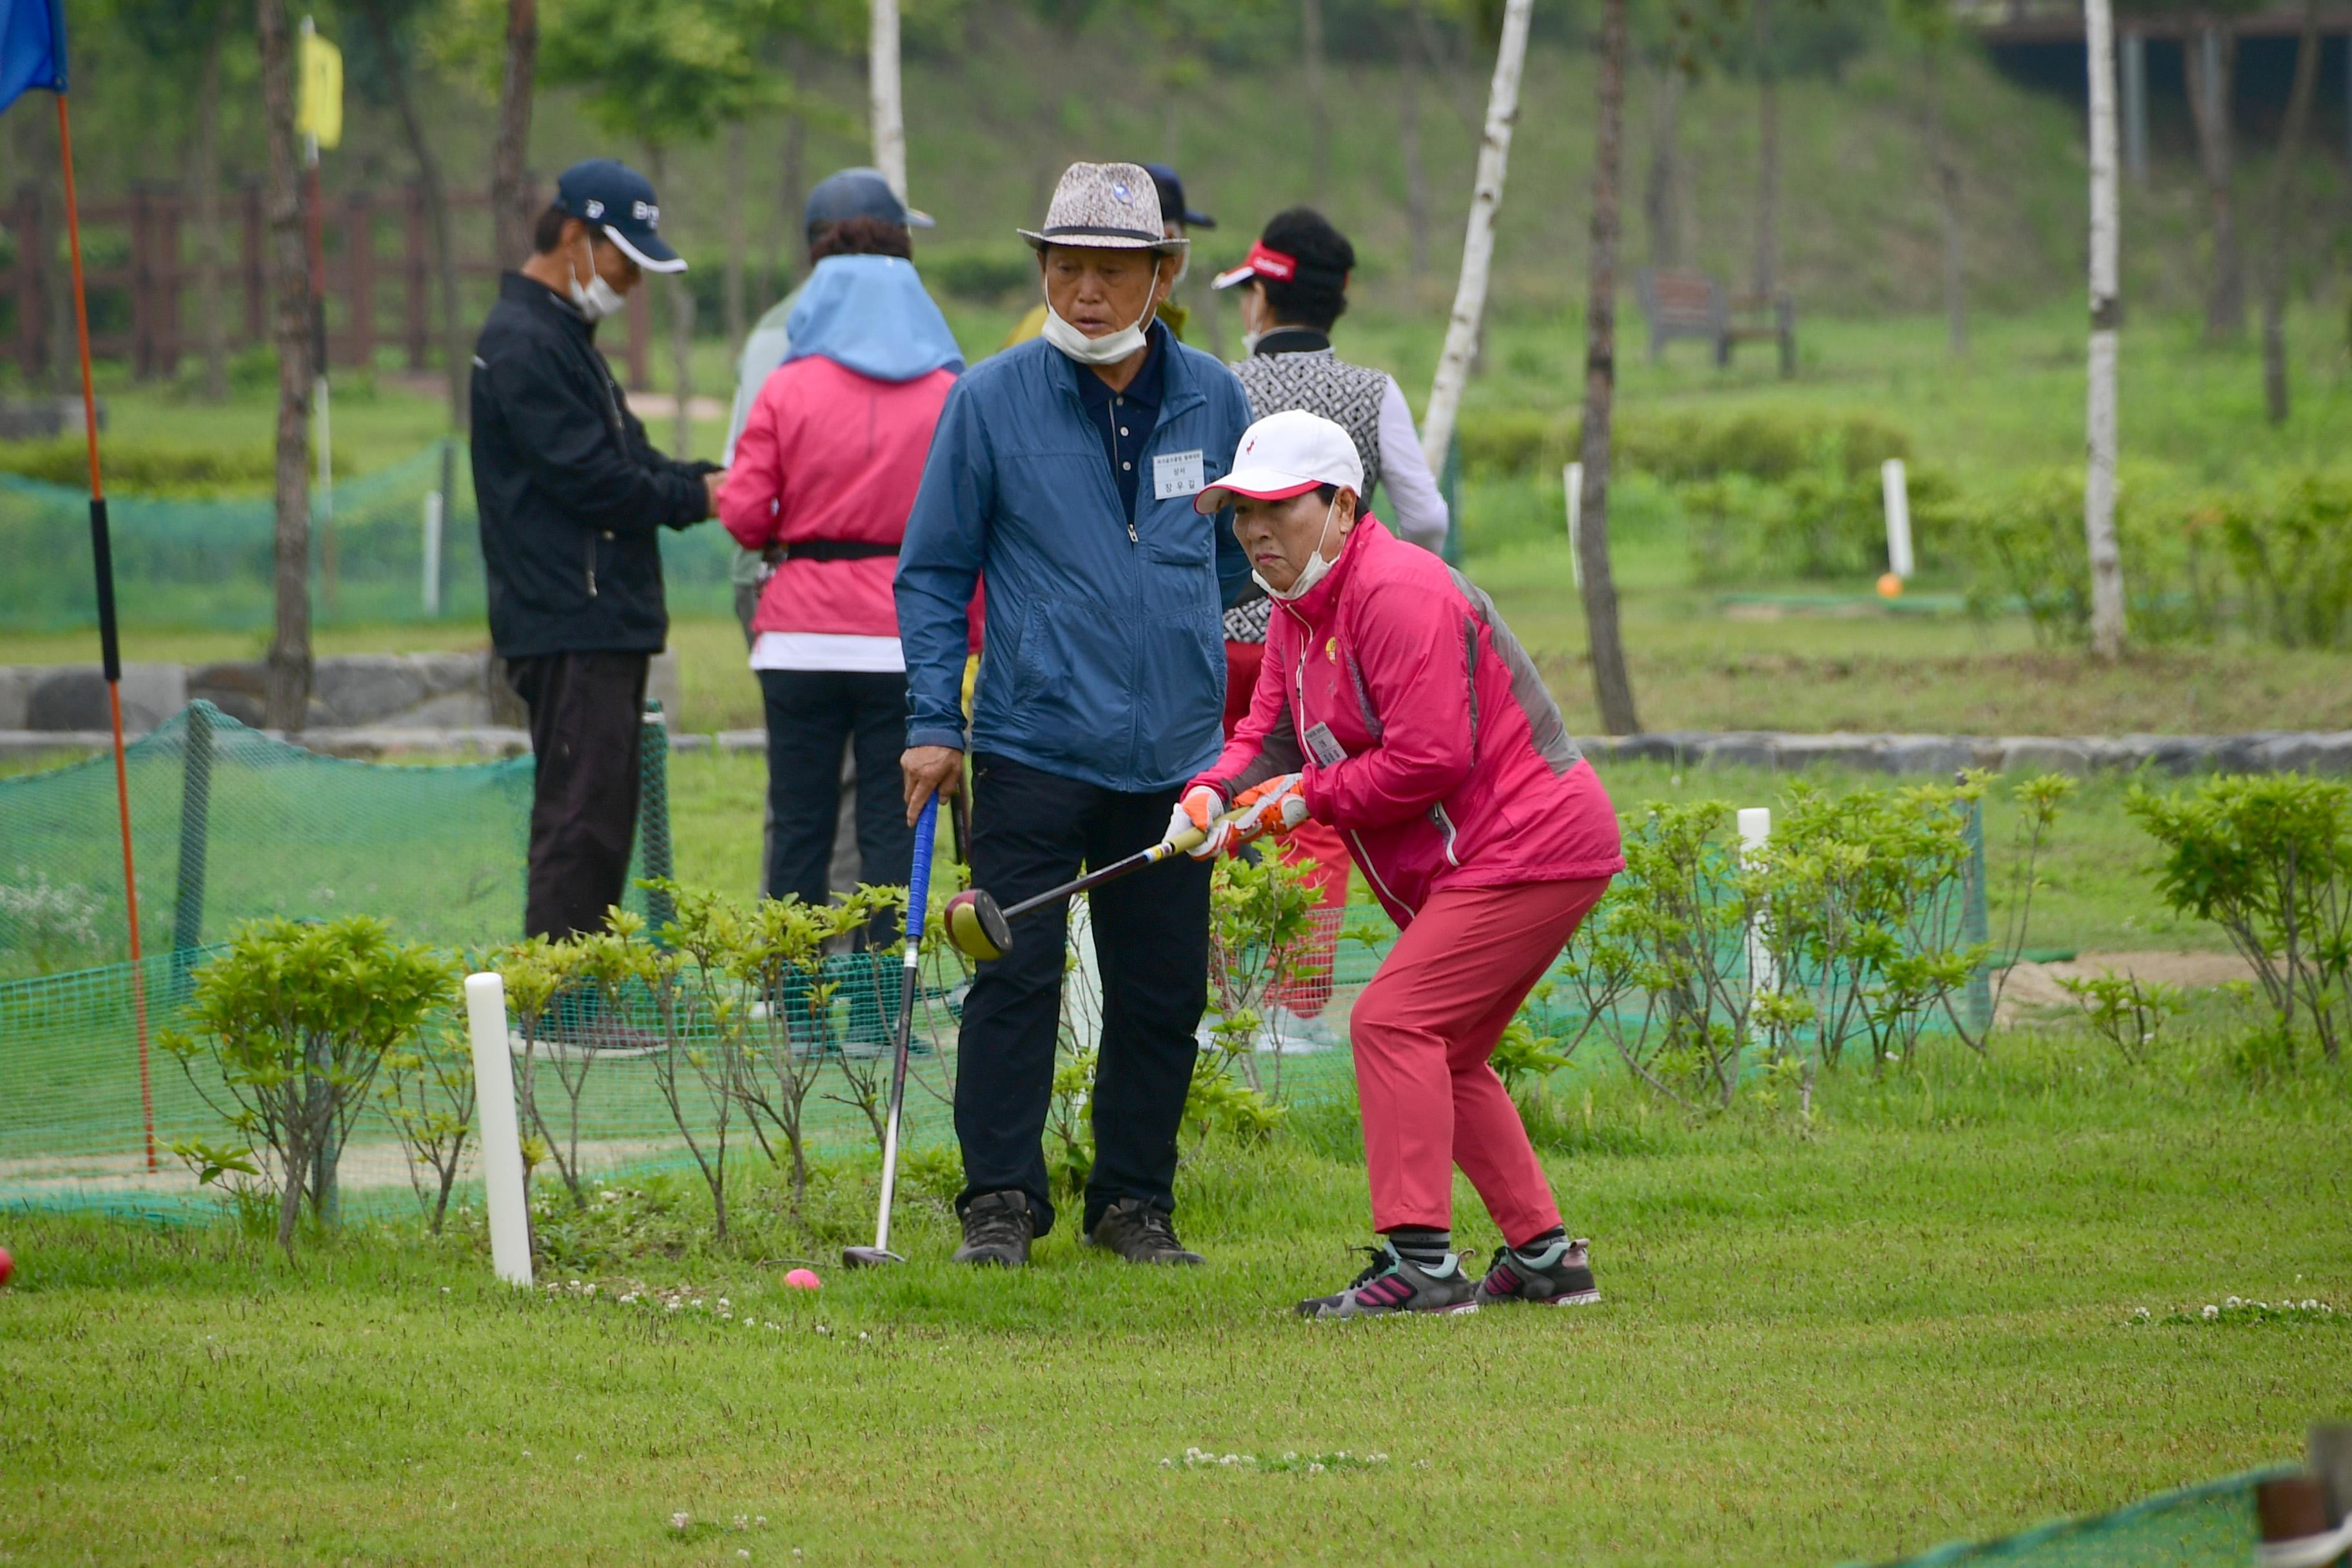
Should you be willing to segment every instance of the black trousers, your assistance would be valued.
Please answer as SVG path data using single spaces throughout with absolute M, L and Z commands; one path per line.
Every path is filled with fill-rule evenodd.
M 905 884 L 910 875 L 914 832 L 906 823 L 898 760 L 904 742 L 907 707 L 906 677 L 900 672 L 759 670 L 769 735 L 769 805 L 772 826 L 765 889 L 773 899 L 796 894 L 807 904 L 826 904 L 842 790 L 842 760 L 845 739 L 855 752 L 858 881 L 878 886 Z M 869 941 L 882 946 L 898 940 L 896 916 L 879 915 L 869 928 Z
M 509 661 L 509 679 L 528 708 L 536 767 L 529 854 L 525 934 L 560 937 L 603 930 L 608 908 L 621 901 L 625 887 L 639 802 L 644 697 L 650 656 L 642 652 L 585 651 L 537 656 Z
M 1086 1230 L 1116 1201 L 1133 1196 L 1172 1213 L 1178 1132 L 1198 1047 L 1194 1035 L 1207 998 L 1209 864 L 1180 856 L 1091 893 L 1090 912 L 1104 994 L 1099 1057 L 1089 1108 L 1097 1153 L 1085 1196 Z M 963 1009 L 954 1116 L 965 1169 L 964 1202 L 992 1192 L 1023 1191 L 1042 1236 L 1055 1221 L 1042 1139 L 1050 1100 L 1065 966 L 1066 914 L 1060 906 L 1024 918 L 1007 958 L 981 964 Z M 974 881 L 1007 906 L 1159 842 L 1179 792 L 1117 793 L 984 753 L 974 754 L 971 856 Z

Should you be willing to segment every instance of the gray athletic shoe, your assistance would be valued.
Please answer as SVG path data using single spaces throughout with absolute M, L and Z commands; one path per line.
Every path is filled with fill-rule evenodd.
M 1488 1271 L 1476 1290 L 1481 1303 L 1498 1305 L 1520 1302 L 1560 1306 L 1587 1305 L 1601 1300 L 1589 1258 L 1588 1239 L 1560 1240 L 1530 1253 L 1507 1247 L 1498 1248 Z
M 1348 1319 L 1412 1312 L 1450 1313 L 1475 1311 L 1479 1304 L 1478 1288 L 1470 1279 L 1458 1255 L 1450 1255 L 1441 1269 L 1430 1270 L 1399 1256 L 1391 1243 L 1369 1249 L 1373 1260 L 1348 1289 L 1335 1295 L 1309 1299 L 1297 1304 L 1298 1315 L 1312 1319 Z
M 1017 1268 L 1028 1264 L 1034 1226 L 1026 1194 L 1017 1190 L 986 1194 L 970 1200 L 961 1215 L 964 1240 L 951 1257 L 956 1263 Z
M 1172 1229 L 1172 1216 L 1138 1197 L 1116 1201 L 1097 1222 L 1088 1238 L 1092 1245 L 1114 1251 L 1131 1263 L 1191 1266 L 1204 1263 L 1202 1256 L 1183 1247 Z

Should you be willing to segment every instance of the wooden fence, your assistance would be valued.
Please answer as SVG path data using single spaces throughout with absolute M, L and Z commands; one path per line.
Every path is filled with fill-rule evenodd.
M 218 296 L 203 298 L 195 203 L 184 191 L 136 186 L 127 196 L 84 202 L 82 222 L 94 356 L 128 363 L 136 379 L 170 378 L 203 347 L 202 311 L 219 310 L 231 352 L 270 342 L 268 237 L 262 192 L 249 185 L 223 192 Z M 388 350 L 412 373 L 428 371 L 437 350 L 439 312 L 429 217 L 420 187 L 327 195 L 323 222 L 330 363 L 344 367 L 378 367 Z M 0 334 L 0 353 L 27 379 L 47 371 L 61 346 L 58 315 L 68 268 L 61 216 L 30 184 L 21 187 L 5 216 L 10 253 L 0 265 L 0 309 L 15 318 Z M 469 338 L 490 302 L 495 277 L 520 258 L 492 258 L 487 194 L 464 191 L 450 195 L 465 328 Z M 645 388 L 652 326 L 646 289 L 630 294 L 622 358 L 631 387 Z

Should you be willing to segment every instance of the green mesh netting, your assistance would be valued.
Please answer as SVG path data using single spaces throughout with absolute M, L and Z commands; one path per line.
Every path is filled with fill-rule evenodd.
M 1998 1563 L 2006 1568 L 2241 1568 L 2253 1561 L 2258 1534 L 2252 1497 L 2256 1484 L 2296 1473 L 2293 1466 L 2266 1468 L 2161 1494 L 2108 1513 L 2055 1521 L 2015 1535 L 1982 1542 L 1950 1543 L 1884 1568 L 1945 1568 L 1948 1565 Z
M 151 1170 L 146 1131 L 151 1113 L 156 1144 L 223 1133 L 173 1059 L 152 1047 L 157 1032 L 181 1025 L 192 974 L 237 922 L 255 917 L 333 918 L 361 911 L 387 919 L 397 935 L 464 954 L 520 935 L 532 766 L 530 757 L 422 767 L 324 757 L 248 729 L 201 701 L 126 750 L 144 961 L 130 964 L 113 763 L 110 755 L 0 782 L 0 1201 L 85 1202 L 142 1211 L 190 1199 L 193 1183 L 167 1155 Z M 658 828 L 642 832 L 628 903 L 645 909 L 634 878 L 667 869 L 667 730 L 648 721 L 643 814 Z M 351 1151 L 357 1184 L 405 1194 L 405 1168 L 386 1126 Z
M 486 603 L 469 461 L 461 442 L 436 442 L 390 468 L 335 483 L 331 512 L 314 492 L 310 601 L 320 626 L 482 618 Z M 275 513 L 271 498 L 160 499 L 115 494 L 108 506 L 120 613 L 125 626 L 266 628 L 271 624 Z M 0 623 L 20 630 L 63 630 L 96 625 L 86 492 L 12 475 L 0 475 Z M 724 611 L 730 603 L 730 540 L 716 525 L 662 532 L 663 563 L 673 611 Z M 437 610 L 427 609 L 425 584 L 426 500 L 446 489 Z

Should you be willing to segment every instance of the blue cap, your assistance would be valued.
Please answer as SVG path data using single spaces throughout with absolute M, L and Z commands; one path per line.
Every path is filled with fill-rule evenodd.
M 1177 222 L 1189 228 L 1214 229 L 1218 225 L 1213 216 L 1190 209 L 1181 177 L 1171 166 L 1164 163 L 1147 163 L 1141 165 L 1153 180 L 1160 200 L 1163 220 Z
M 866 166 L 844 169 L 822 180 L 810 193 L 804 210 L 804 231 L 812 236 L 820 226 L 835 224 L 854 217 L 872 217 L 904 227 L 929 229 L 936 226 L 930 216 L 907 207 L 877 170 Z
M 659 209 L 653 186 L 644 175 L 614 159 L 592 159 L 573 164 L 560 175 L 554 205 L 562 211 L 597 227 L 640 267 L 653 272 L 674 273 L 686 271 L 688 263 L 658 235 Z

